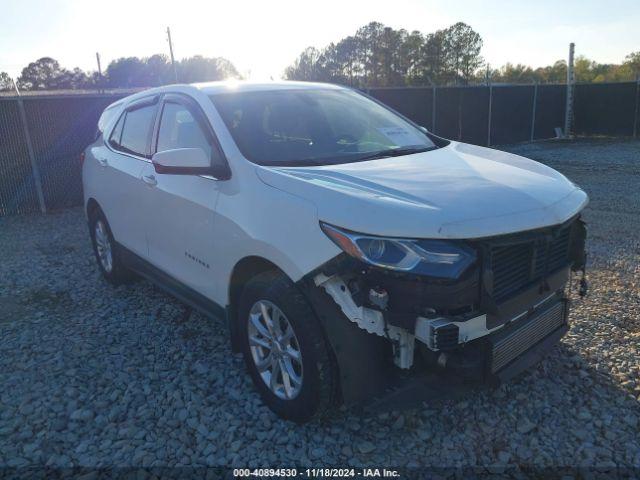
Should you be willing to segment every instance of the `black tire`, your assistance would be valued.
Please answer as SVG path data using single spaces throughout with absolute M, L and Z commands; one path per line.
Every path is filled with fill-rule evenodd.
M 313 310 L 303 295 L 287 277 L 277 272 L 265 272 L 255 277 L 247 283 L 240 296 L 238 308 L 238 336 L 247 368 L 255 386 L 266 405 L 281 418 L 301 423 L 326 415 L 334 404 L 336 388 L 337 374 L 323 330 Z M 276 395 L 261 377 L 251 352 L 249 341 L 249 314 L 253 306 L 260 300 L 270 302 L 279 308 L 286 317 L 294 332 L 301 353 L 303 373 L 301 389 L 295 398 L 283 399 Z
M 104 214 L 99 208 L 94 208 L 89 215 L 89 227 L 94 254 L 99 268 L 104 278 L 113 285 L 119 285 L 129 283 L 135 278 L 133 272 L 127 268 L 122 260 L 118 249 L 109 225 Z M 100 222 L 103 226 L 111 247 L 111 268 L 107 269 L 103 263 L 98 252 L 97 233 L 97 227 Z

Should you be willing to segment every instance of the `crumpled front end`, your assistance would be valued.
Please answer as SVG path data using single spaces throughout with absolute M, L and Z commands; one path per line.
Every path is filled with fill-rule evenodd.
M 438 392 L 448 395 L 454 385 L 495 385 L 512 377 L 535 362 L 566 333 L 569 304 L 565 291 L 572 271 L 583 270 L 586 262 L 584 250 L 586 234 L 585 223 L 577 216 L 561 225 L 522 233 L 466 241 L 466 245 L 475 252 L 476 261 L 454 280 L 391 271 L 366 264 L 344 253 L 305 277 L 301 282 L 322 322 L 335 354 L 341 377 L 342 397 L 347 404 L 391 395 L 412 384 L 412 398 L 417 401 L 436 396 Z M 421 388 L 421 396 L 414 388 L 417 383 Z

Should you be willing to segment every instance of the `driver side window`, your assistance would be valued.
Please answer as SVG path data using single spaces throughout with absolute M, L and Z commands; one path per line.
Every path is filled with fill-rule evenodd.
M 206 133 L 187 107 L 181 104 L 172 102 L 168 102 L 164 104 L 161 117 L 157 143 L 157 152 L 183 148 L 202 148 L 210 159 L 214 150 Z

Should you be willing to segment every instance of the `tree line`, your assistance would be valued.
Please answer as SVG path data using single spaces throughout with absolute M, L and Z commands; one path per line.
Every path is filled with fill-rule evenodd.
M 397 30 L 377 22 L 372 22 L 356 30 L 354 35 L 347 37 L 320 50 L 309 46 L 285 71 L 286 79 L 335 82 L 360 87 L 462 83 L 468 83 L 483 64 L 483 59 L 480 53 L 483 44 L 481 36 L 465 23 L 459 22 L 446 29 L 425 35 L 418 31 L 408 32 L 403 29 Z
M 60 66 L 59 62 L 50 57 L 44 57 L 28 64 L 22 71 L 16 82 L 19 89 L 32 91 L 37 90 L 58 90 L 149 87 L 175 83 L 176 74 L 180 83 L 189 83 L 219 80 L 230 78 L 241 78 L 236 68 L 227 58 L 194 56 L 176 62 L 175 71 L 166 55 L 157 54 L 146 58 L 131 57 L 121 58 L 110 62 L 102 76 L 97 71 L 86 72 L 78 68 L 70 70 Z M 13 82 L 7 72 L 0 72 L 0 90 L 14 90 Z
M 456 23 L 447 28 L 426 34 L 419 31 L 409 32 L 403 29 L 394 29 L 376 21 L 357 29 L 354 34 L 320 49 L 313 47 L 306 48 L 284 72 L 285 79 L 338 83 L 361 88 L 395 86 L 447 85 L 489 83 L 565 83 L 567 73 L 567 61 L 559 60 L 552 65 L 536 68 L 520 64 L 508 63 L 499 68 L 490 68 L 481 55 L 483 41 L 479 33 L 463 22 Z M 86 72 L 78 68 L 65 69 L 52 57 L 43 57 L 27 65 L 16 80 L 21 90 L 55 90 L 150 87 L 174 83 L 176 76 L 181 83 L 201 82 L 241 77 L 232 62 L 224 58 L 195 56 L 178 61 L 174 68 L 166 55 L 158 54 L 144 58 L 132 57 L 120 58 L 109 63 L 103 75 L 93 72 Z M 576 82 L 591 82 L 633 81 L 640 76 L 640 50 L 629 54 L 621 64 L 601 64 L 579 55 L 574 63 Z M 13 90 L 13 83 L 7 72 L 0 72 L 0 90 Z
M 337 83 L 363 88 L 372 87 L 473 84 L 490 82 L 495 83 L 566 83 L 567 62 L 559 59 L 552 65 L 533 69 L 525 65 L 508 63 L 498 69 L 492 69 L 484 60 L 481 54 L 483 43 L 481 36 L 465 23 L 459 22 L 447 28 L 426 34 L 416 31 L 397 30 L 377 22 L 372 22 L 356 30 L 355 34 L 320 49 L 313 47 L 306 48 L 284 72 L 285 78 L 292 80 L 319 81 Z M 634 81 L 640 74 L 640 51 L 628 54 L 623 64 L 600 64 L 580 55 L 573 63 L 577 82 Z

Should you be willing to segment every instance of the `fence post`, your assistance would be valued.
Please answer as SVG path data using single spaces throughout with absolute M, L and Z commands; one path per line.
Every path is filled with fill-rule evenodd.
M 458 89 L 459 93 L 458 100 L 458 116 L 457 114 L 458 120 L 458 141 L 462 141 L 462 106 L 464 89 Z
M 489 84 L 489 94 L 488 115 L 487 137 L 487 146 L 491 146 L 491 133 L 492 111 L 492 91 L 493 89 L 492 84 Z
M 636 87 L 635 110 L 634 121 L 633 134 L 634 138 L 636 138 L 638 134 L 638 120 L 640 105 L 639 106 L 640 100 L 640 75 L 636 80 Z
M 432 95 L 432 131 L 435 135 L 436 121 L 436 86 L 433 86 Z
M 572 41 L 570 44 L 568 65 L 567 66 L 567 79 L 566 102 L 565 114 L 564 135 L 565 138 L 569 138 L 571 135 L 573 119 L 574 95 L 574 85 L 575 81 L 574 72 L 574 55 L 575 45 Z
M 533 99 L 532 112 L 531 128 L 530 137 L 530 141 L 533 142 L 534 140 L 535 126 L 536 114 L 537 100 L 538 84 L 537 81 L 534 85 Z
M 31 138 L 28 126 L 27 119 L 22 97 L 18 95 L 17 100 L 20 113 L 22 126 L 32 170 L 38 198 L 40 209 L 42 213 L 46 213 L 46 208 L 44 198 L 40 173 L 36 160 Z

